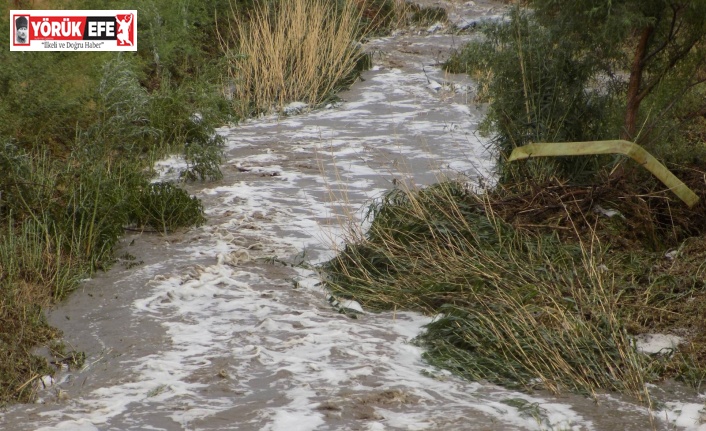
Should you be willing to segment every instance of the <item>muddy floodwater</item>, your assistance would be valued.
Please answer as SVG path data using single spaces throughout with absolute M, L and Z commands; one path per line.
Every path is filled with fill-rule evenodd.
M 189 191 L 203 200 L 208 220 L 206 226 L 171 235 L 135 234 L 125 237 L 117 256 L 124 256 L 111 270 L 83 283 L 79 291 L 49 314 L 50 323 L 63 330 L 68 348 L 87 354 L 83 369 L 62 368 L 54 379 L 42 378 L 37 404 L 14 406 L 0 414 L 0 429 L 7 430 L 468 430 L 624 430 L 667 429 L 704 430 L 704 397 L 677 386 L 653 388 L 661 410 L 652 411 L 614 394 L 603 394 L 597 402 L 579 396 L 518 393 L 485 383 L 465 381 L 424 363 L 421 349 L 409 343 L 433 317 L 403 311 L 375 314 L 363 312 L 355 319 L 339 312 L 340 306 L 361 310 L 356 302 L 332 306 L 314 271 L 285 264 L 303 261 L 314 264 L 332 257 L 349 222 L 359 223 L 368 202 L 390 188 L 430 184 L 443 176 L 492 177 L 492 159 L 476 130 L 484 109 L 473 104 L 474 84 L 465 76 L 444 74 L 437 65 L 473 34 L 452 35 L 447 23 L 370 41 L 366 47 L 374 54 L 374 65 L 337 103 L 309 113 L 294 103 L 286 115 L 264 117 L 219 130 L 228 139 L 222 182 L 188 185 Z M 483 19 L 499 19 L 504 9 L 501 3 L 470 1 L 450 5 L 452 21 L 464 26 Z M 177 178 L 184 162 L 175 157 L 156 164 L 161 179 Z

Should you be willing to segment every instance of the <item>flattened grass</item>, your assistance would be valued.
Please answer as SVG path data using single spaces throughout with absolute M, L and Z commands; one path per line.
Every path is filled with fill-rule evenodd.
M 476 194 L 458 182 L 446 182 L 415 191 L 393 190 L 369 207 L 370 228 L 365 234 L 353 234 L 338 255 L 324 266 L 329 288 L 338 296 L 356 299 L 369 309 L 411 309 L 438 316 L 416 340 L 427 349 L 426 358 L 434 364 L 471 379 L 528 389 L 542 388 L 556 393 L 568 391 L 592 395 L 604 390 L 625 392 L 649 404 L 645 383 L 681 373 L 699 374 L 694 354 L 680 358 L 650 357 L 636 351 L 632 335 L 657 328 L 656 321 L 645 321 L 644 294 L 661 274 L 645 270 L 644 264 L 657 258 L 649 246 L 619 249 L 620 242 L 606 239 L 606 233 L 596 231 L 612 224 L 599 220 L 600 213 L 576 213 L 572 194 L 557 193 L 556 207 L 531 206 L 508 211 L 499 204 L 510 202 L 516 192 L 504 191 Z M 634 277 L 624 256 L 639 259 L 643 278 Z M 538 211 L 533 224 L 522 218 L 522 212 Z M 544 194 L 525 194 L 527 199 L 542 201 Z M 677 308 L 684 301 L 676 300 L 669 304 Z

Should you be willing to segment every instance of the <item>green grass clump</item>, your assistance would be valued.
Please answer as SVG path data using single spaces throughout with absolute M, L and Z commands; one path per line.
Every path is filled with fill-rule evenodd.
M 508 216 L 499 214 L 502 192 L 479 195 L 468 190 L 459 182 L 445 182 L 416 191 L 392 190 L 372 205 L 368 213 L 371 228 L 363 234 L 351 235 L 344 249 L 324 266 L 328 286 L 335 295 L 355 299 L 372 310 L 411 309 L 438 316 L 416 341 L 427 348 L 425 356 L 431 363 L 473 380 L 486 380 L 507 386 L 529 389 L 543 388 L 556 393 L 566 391 L 593 395 L 602 390 L 613 390 L 628 393 L 645 402 L 650 402 L 644 383 L 670 375 L 664 358 L 651 358 L 636 351 L 632 339 L 636 312 L 642 304 L 634 302 L 641 294 L 626 295 L 627 284 L 633 292 L 645 291 L 645 280 L 630 280 L 615 258 L 618 251 L 590 230 L 591 224 L 571 216 L 571 205 L 542 207 L 548 220 L 562 219 L 568 228 L 540 229 L 520 228 L 504 220 Z M 651 325 L 643 320 L 643 331 Z
M 143 168 L 132 160 L 109 157 L 94 147 L 79 145 L 63 160 L 52 158 L 47 152 L 34 154 L 7 143 L 0 150 L 0 166 L 6 168 L 0 187 L 0 344 L 0 404 L 16 401 L 26 402 L 31 400 L 36 388 L 32 382 L 43 375 L 52 373 L 43 360 L 31 355 L 35 346 L 47 343 L 59 333 L 48 327 L 43 317 L 43 309 L 55 302 L 61 300 L 78 287 L 78 282 L 98 270 L 107 269 L 113 261 L 113 250 L 128 225 L 147 226 L 163 232 L 204 223 L 202 203 L 174 184 L 150 184 Z
M 202 203 L 197 198 L 189 196 L 184 190 L 171 183 L 163 182 L 157 182 L 146 186 L 138 198 L 138 203 L 135 209 L 135 219 L 140 225 L 152 227 L 165 234 L 183 226 L 193 226 L 203 224 L 205 220 Z
M 414 5 L 411 20 L 414 24 L 425 25 L 430 25 L 439 22 L 446 22 L 448 18 L 447 13 L 445 8 L 439 6 L 423 7 Z
M 15 402 L 31 402 L 35 394 L 37 378 L 55 372 L 45 361 L 31 353 L 37 345 L 46 345 L 61 334 L 49 327 L 44 319 L 44 309 L 65 297 L 77 287 L 78 281 L 112 265 L 114 247 L 128 225 L 147 226 L 162 232 L 172 231 L 180 227 L 201 224 L 204 219 L 200 202 L 175 185 L 151 186 L 145 168 L 149 161 L 174 144 L 162 141 L 173 129 L 157 125 L 139 112 L 139 97 L 129 111 L 116 109 L 125 99 L 98 107 L 106 114 L 85 129 L 78 130 L 74 143 L 61 139 L 49 140 L 45 147 L 10 138 L 0 141 L 0 169 L 3 173 L 0 183 L 0 405 Z M 220 141 L 182 113 L 181 124 L 194 130 L 179 136 L 197 136 L 185 144 L 189 164 L 188 179 L 219 179 Z M 53 134 L 59 129 L 45 128 L 38 131 Z M 126 90 L 121 97 L 130 96 Z M 154 98 L 146 104 L 154 105 Z

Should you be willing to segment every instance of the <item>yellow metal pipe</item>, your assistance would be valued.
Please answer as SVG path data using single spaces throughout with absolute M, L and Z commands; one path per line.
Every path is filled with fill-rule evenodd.
M 635 143 L 623 140 L 609 140 L 603 141 L 568 142 L 560 143 L 535 143 L 515 148 L 507 161 L 512 161 L 536 157 L 572 156 L 606 154 L 623 154 L 633 159 L 653 174 L 691 208 L 698 202 L 699 197 L 667 168 L 643 148 Z

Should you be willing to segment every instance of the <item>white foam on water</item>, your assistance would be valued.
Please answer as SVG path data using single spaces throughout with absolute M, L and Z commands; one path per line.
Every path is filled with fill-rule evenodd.
M 49 427 L 45 427 L 37 428 L 36 431 L 100 431 L 91 421 L 84 419 L 74 421 L 72 420 L 63 422 L 55 426 Z
M 156 177 L 152 179 L 152 182 L 171 181 L 175 181 L 179 179 L 182 172 L 183 172 L 189 167 L 183 156 L 179 155 L 173 155 L 156 162 L 153 167 Z
M 705 401 L 701 403 L 665 402 L 665 408 L 658 412 L 657 416 L 665 422 L 688 431 L 706 431 L 706 396 L 701 396 Z
M 649 354 L 666 353 L 675 351 L 678 347 L 678 346 L 684 342 L 684 338 L 671 334 L 661 334 L 658 333 L 654 334 L 641 334 L 636 337 L 636 346 L 639 351 Z

